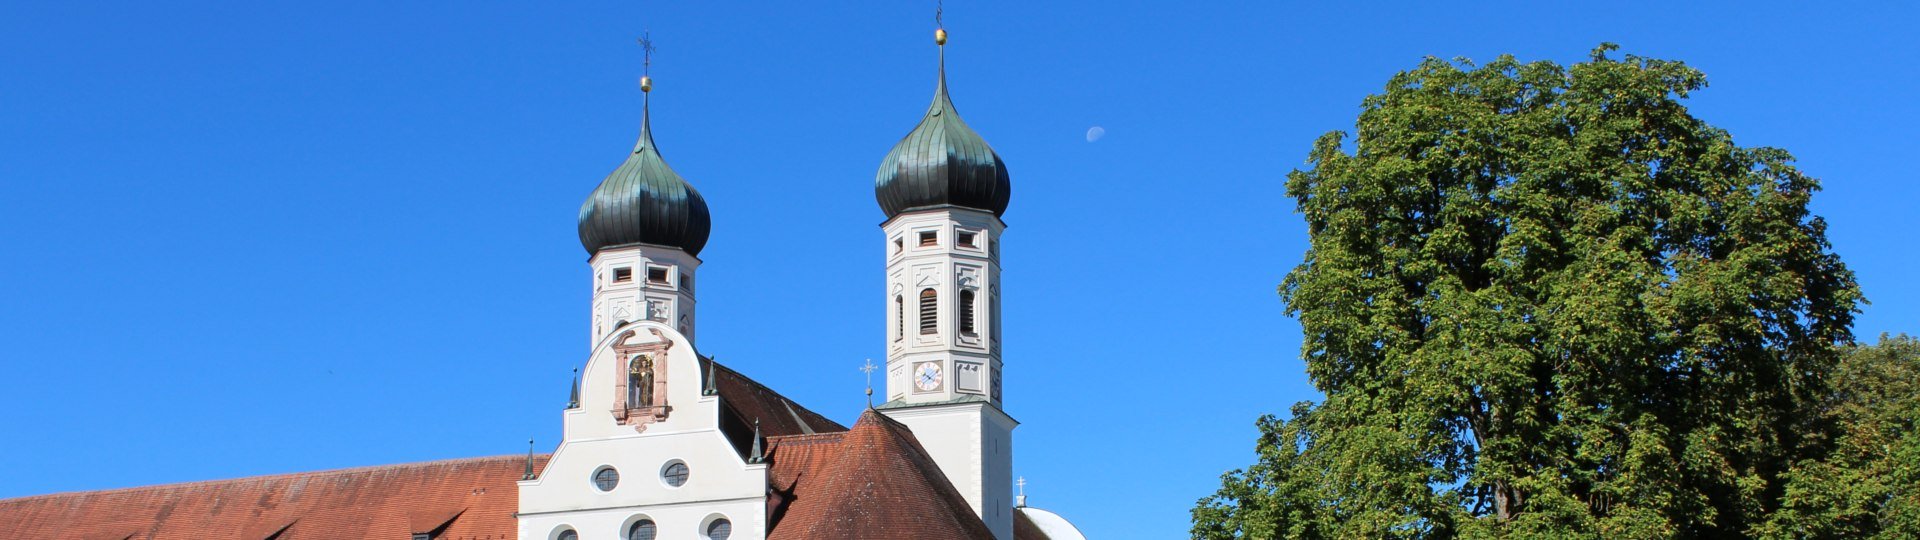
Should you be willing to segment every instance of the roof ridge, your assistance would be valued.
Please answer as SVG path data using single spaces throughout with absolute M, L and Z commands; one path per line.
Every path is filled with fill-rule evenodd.
M 13 498 L 0 499 L 0 504 L 85 495 L 98 495 L 195 487 L 246 481 L 303 478 L 316 478 L 427 466 L 477 463 L 495 461 L 522 461 L 527 458 L 523 453 L 505 455 L 487 456 L 363 466 L 315 471 L 269 474 L 228 478 L 90 490 L 69 491 L 31 495 Z M 535 454 L 536 459 L 550 458 L 551 454 Z
M 841 441 L 848 432 L 842 431 L 840 432 L 832 432 L 800 434 L 768 436 L 764 438 L 771 444 L 775 442 L 793 444 L 810 444 L 830 440 L 836 442 Z

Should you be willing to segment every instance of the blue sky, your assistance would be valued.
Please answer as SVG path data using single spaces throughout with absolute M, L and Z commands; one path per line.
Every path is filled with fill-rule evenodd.
M 881 156 L 917 122 L 933 91 L 932 2 L 790 3 L 277 3 L 197 4 L 10 2 L 0 6 L 0 376 L 0 497 L 519 452 L 531 435 L 545 452 L 556 443 L 571 368 L 586 358 L 589 276 L 573 223 L 580 201 L 631 147 L 639 119 L 640 32 L 656 39 L 654 126 L 664 156 L 708 198 L 716 225 L 701 268 L 700 348 L 836 420 L 851 421 L 863 405 L 861 361 L 883 358 L 882 237 L 870 183 Z M 1433 3 L 953 2 L 946 7 L 951 88 L 960 111 L 1009 163 L 1015 188 L 1004 246 L 1007 410 L 1017 419 L 1016 464 L 1035 505 L 1059 511 L 1096 538 L 1179 538 L 1193 502 L 1216 488 L 1218 474 L 1251 462 L 1255 418 L 1316 397 L 1297 356 L 1300 335 L 1273 292 L 1305 247 L 1304 227 L 1280 183 L 1320 133 L 1351 127 L 1360 100 L 1424 56 L 1579 61 L 1600 41 L 1620 42 L 1624 53 L 1683 60 L 1707 72 L 1711 85 L 1688 105 L 1744 145 L 1786 147 L 1826 186 L 1813 205 L 1870 299 L 1856 334 L 1920 331 L 1920 287 L 1912 280 L 1920 193 L 1910 162 L 1920 116 L 1910 3 L 1817 7 L 1772 3 L 1441 6 Z

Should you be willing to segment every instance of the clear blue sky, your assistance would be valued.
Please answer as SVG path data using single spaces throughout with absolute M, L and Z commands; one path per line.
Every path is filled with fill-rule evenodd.
M 871 184 L 879 159 L 917 121 L 933 90 L 932 2 L 355 3 L 174 5 L 15 1 L 0 5 L 0 437 L 0 497 L 519 452 L 530 435 L 548 452 L 557 440 L 570 370 L 587 352 L 589 273 L 574 231 L 579 202 L 631 147 L 639 118 L 640 32 L 656 39 L 654 127 L 668 161 L 706 194 L 716 223 L 701 275 L 700 348 L 824 414 L 849 423 L 862 406 L 862 359 L 883 357 L 882 239 Z M 1620 42 L 1626 53 L 1683 60 L 1707 72 L 1712 86 L 1689 102 L 1694 112 L 1746 144 L 1786 147 L 1826 186 L 1813 205 L 1871 300 L 1855 332 L 1920 331 L 1914 240 L 1920 191 L 1912 166 L 1920 108 L 1912 4 L 1819 8 L 1748 2 L 1674 8 L 1614 2 L 1584 8 L 1532 2 L 1475 7 L 1259 2 L 954 2 L 947 4 L 952 92 L 965 117 L 1008 161 L 1016 187 L 1005 237 L 1007 408 L 1018 420 L 1016 465 L 1037 505 L 1061 512 L 1095 538 L 1174 538 L 1185 534 L 1189 506 L 1215 488 L 1219 473 L 1251 462 L 1254 418 L 1315 397 L 1296 354 L 1300 335 L 1273 292 L 1305 247 L 1304 227 L 1280 183 L 1320 133 L 1351 127 L 1360 100 L 1424 56 L 1579 61 L 1600 41 Z

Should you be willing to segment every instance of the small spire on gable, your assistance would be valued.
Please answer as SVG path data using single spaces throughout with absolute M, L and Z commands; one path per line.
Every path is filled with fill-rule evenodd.
M 529 438 L 529 447 L 525 462 L 525 467 L 523 475 L 523 480 L 534 480 L 536 477 L 533 464 L 534 458 L 534 438 Z
M 708 363 L 708 371 L 704 382 L 703 395 L 710 396 L 717 394 L 716 377 L 717 373 L 716 371 L 717 359 L 710 357 Z
M 580 404 L 580 384 L 577 366 L 573 371 L 572 381 L 569 400 L 567 408 L 569 410 L 579 408 Z
M 764 456 L 759 418 L 754 419 L 754 431 L 749 463 L 760 463 L 764 461 Z

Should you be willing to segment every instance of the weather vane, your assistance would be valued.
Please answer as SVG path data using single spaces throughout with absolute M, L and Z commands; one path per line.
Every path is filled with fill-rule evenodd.
M 866 374 L 866 388 L 865 392 L 869 408 L 873 407 L 871 397 L 873 393 L 871 382 L 871 373 L 878 368 L 868 357 L 863 365 L 859 369 Z

